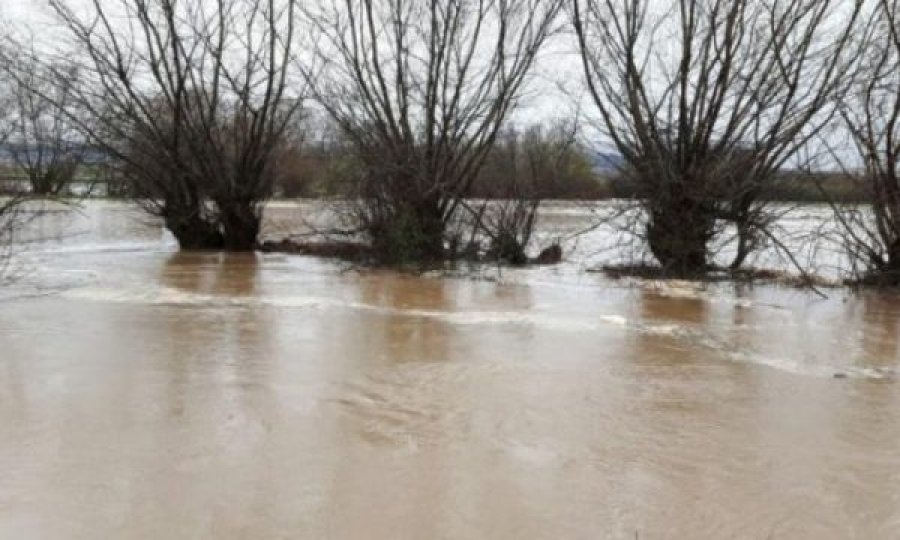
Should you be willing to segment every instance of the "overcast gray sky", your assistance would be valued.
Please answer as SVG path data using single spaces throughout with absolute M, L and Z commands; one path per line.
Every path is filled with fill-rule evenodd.
M 572 99 L 559 89 L 560 85 L 564 85 L 570 93 L 579 94 L 581 75 L 580 66 L 574 54 L 574 42 L 559 40 L 546 49 L 533 74 L 533 82 L 523 100 L 522 107 L 515 115 L 514 121 L 526 123 L 562 117 L 571 116 L 577 108 Z M 29 27 L 33 30 L 37 40 L 52 42 L 54 30 L 51 16 L 44 0 L 0 0 L 0 16 L 9 23 L 14 30 Z M 86 0 L 68 0 L 74 6 Z
M 596 145 L 602 138 L 590 126 L 589 120 L 595 117 L 595 107 L 585 99 L 583 78 L 573 36 L 562 36 L 547 46 L 533 73 L 532 82 L 519 110 L 510 119 L 519 125 L 541 122 L 563 117 L 570 117 L 578 112 L 582 120 L 583 134 Z M 0 20 L 5 19 L 12 29 L 31 28 L 38 42 L 54 44 L 56 30 L 45 0 L 0 0 Z M 73 5 L 85 5 L 86 0 L 67 0 Z M 839 141 L 837 146 L 846 146 L 846 140 Z

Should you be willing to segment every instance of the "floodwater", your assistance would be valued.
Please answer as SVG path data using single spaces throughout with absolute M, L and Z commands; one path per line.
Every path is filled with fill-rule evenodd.
M 337 262 L 301 256 L 178 253 L 161 228 L 123 205 L 98 201 L 75 213 L 58 213 L 35 225 L 34 242 L 17 259 L 18 280 L 4 287 L 0 304 L 0 539 L 149 538 L 508 539 L 891 539 L 900 537 L 900 297 L 827 291 L 828 298 L 779 286 L 698 285 L 678 282 L 616 281 L 585 271 L 590 255 L 582 242 L 567 262 L 554 268 L 411 275 L 353 269 Z M 562 208 L 545 216 L 548 234 L 585 227 L 591 213 Z M 269 231 L 289 226 L 299 211 L 285 204 L 271 208 Z

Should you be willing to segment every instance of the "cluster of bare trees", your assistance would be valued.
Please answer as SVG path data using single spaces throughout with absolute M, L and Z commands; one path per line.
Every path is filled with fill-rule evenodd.
M 443 3 L 414 0 L 341 0 L 301 3 L 289 0 L 93 0 L 82 5 L 68 0 L 47 0 L 67 38 L 57 51 L 4 59 L 22 94 L 23 122 L 17 127 L 22 134 L 56 142 L 53 152 L 35 156 L 48 146 L 31 143 L 20 161 L 41 191 L 58 191 L 57 177 L 72 173 L 66 143 L 72 131 L 113 159 L 130 195 L 166 224 L 184 248 L 253 249 L 259 236 L 262 204 L 273 194 L 281 162 L 300 159 L 296 142 L 303 98 L 311 97 L 327 112 L 359 166 L 353 194 L 359 201 L 354 218 L 377 252 L 389 259 L 441 259 L 452 242 L 448 230 L 467 211 L 463 202 L 521 90 L 543 44 L 558 30 L 562 0 L 451 0 Z M 53 105 L 54 115 L 42 114 L 47 103 Z M 294 30 L 302 22 L 303 37 Z M 60 125 L 46 125 L 45 116 Z
M 590 165 L 576 122 L 519 132 L 508 126 L 542 50 L 555 38 L 573 37 L 596 121 L 593 141 L 603 140 L 623 158 L 621 174 L 639 210 L 630 228 L 661 268 L 675 273 L 701 273 L 718 266 L 741 268 L 752 254 L 768 246 L 791 253 L 778 238 L 772 193 L 784 193 L 785 169 L 803 170 L 813 142 L 833 141 L 835 125 L 852 136 L 861 166 L 848 170 L 872 198 L 872 206 L 833 205 L 844 248 L 863 273 L 900 273 L 900 129 L 900 7 L 897 0 L 468 0 L 214 0 L 46 0 L 64 34 L 56 44 L 3 52 L 5 130 L 14 161 L 27 177 L 33 194 L 59 194 L 71 181 L 87 147 L 109 157 L 129 196 L 162 220 L 184 248 L 255 249 L 260 234 L 263 206 L 269 198 L 340 176 L 352 230 L 365 236 L 377 256 L 389 260 L 437 260 L 470 252 L 522 263 L 544 192 L 537 177 L 558 184 L 590 183 Z M 315 107 L 335 130 L 326 144 L 310 145 L 305 120 Z M 831 144 L 832 155 L 849 160 L 847 149 Z M 727 261 L 715 249 L 729 244 Z

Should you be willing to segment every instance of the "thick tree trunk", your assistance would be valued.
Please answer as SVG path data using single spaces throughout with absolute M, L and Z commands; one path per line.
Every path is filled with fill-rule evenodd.
M 42 196 L 49 196 L 58 194 L 61 189 L 62 185 L 55 183 L 49 173 L 46 175 L 42 175 L 31 177 L 31 187 L 33 195 Z
M 652 253 L 662 267 L 669 272 L 686 275 L 704 273 L 708 267 L 708 246 L 714 221 L 711 214 L 704 206 L 685 199 L 676 204 L 670 204 L 652 210 L 646 233 L 649 246 Z
M 220 218 L 223 234 L 223 249 L 230 251 L 251 251 L 256 249 L 261 226 L 260 217 L 256 211 L 252 202 L 240 201 L 238 202 L 223 202 L 219 204 Z
M 884 259 L 884 263 L 878 270 L 878 276 L 873 276 L 878 283 L 886 285 L 895 285 L 900 284 L 900 239 L 897 239 L 888 246 Z
M 223 236 L 216 226 L 196 216 L 166 216 L 164 224 L 177 240 L 180 248 L 184 250 L 216 250 L 223 249 L 225 245 Z
M 735 256 L 730 265 L 730 270 L 736 270 L 742 267 L 748 257 L 754 248 L 753 234 L 750 227 L 738 223 L 737 228 L 737 248 Z
M 31 182 L 32 192 L 34 195 L 41 196 L 48 196 L 53 194 L 53 188 L 51 184 L 47 182 L 42 178 L 34 178 Z

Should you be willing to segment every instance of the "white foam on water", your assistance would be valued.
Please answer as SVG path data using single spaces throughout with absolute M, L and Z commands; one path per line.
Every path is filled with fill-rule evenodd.
M 47 243 L 37 244 L 32 248 L 25 251 L 23 255 L 41 255 L 64 254 L 95 253 L 136 252 L 151 252 L 163 249 L 167 249 L 174 246 L 174 242 L 168 242 L 164 240 L 158 241 L 130 241 L 82 243 L 70 245 L 62 245 L 54 243 Z
M 792 374 L 822 378 L 849 379 L 868 379 L 872 380 L 893 379 L 899 375 L 897 368 L 876 367 L 841 366 L 826 364 L 814 364 L 789 358 L 768 356 L 744 352 L 731 351 L 727 354 L 731 360 L 768 367 Z
M 239 297 L 202 294 L 169 287 L 123 288 L 89 286 L 63 291 L 62 296 L 67 298 L 98 302 L 162 305 L 178 305 L 224 307 L 231 306 L 257 306 L 262 305 L 285 308 L 347 310 L 369 312 L 382 315 L 429 319 L 458 326 L 527 326 L 548 330 L 572 332 L 586 332 L 595 331 L 605 326 L 628 327 L 628 321 L 623 317 L 615 315 L 604 315 L 592 320 L 521 311 L 452 311 L 398 308 L 325 297 L 302 296 Z
M 418 309 L 408 309 L 327 298 L 308 297 L 261 298 L 262 303 L 282 307 L 346 309 L 371 312 L 383 315 L 430 319 L 458 326 L 531 326 L 543 329 L 578 332 L 598 330 L 602 325 L 597 322 L 580 319 L 520 311 L 453 311 Z M 624 318 L 611 316 L 597 319 L 602 322 L 624 325 Z
M 217 296 L 195 293 L 175 288 L 164 287 L 154 288 L 118 288 L 89 286 L 63 291 L 62 296 L 66 298 L 98 302 L 132 304 L 163 305 L 219 306 L 240 305 L 248 303 L 243 299 L 238 297 Z
M 705 297 L 705 289 L 703 284 L 680 280 L 655 280 L 644 282 L 642 288 L 656 293 L 661 296 L 676 298 L 692 298 L 701 299 Z
M 723 294 L 717 294 L 715 285 L 681 280 L 655 280 L 637 283 L 641 288 L 664 298 L 701 300 L 708 303 L 733 305 L 741 307 L 751 307 L 754 303 L 746 298 L 736 297 L 733 293 Z
M 456 325 L 497 325 L 530 326 L 548 330 L 581 332 L 597 330 L 600 325 L 591 321 L 544 314 L 518 311 L 459 311 L 455 312 L 424 310 L 404 310 L 390 309 L 391 314 L 432 319 Z
M 628 321 L 625 317 L 617 315 L 605 315 L 600 317 L 599 316 L 599 320 L 611 325 L 624 327 L 628 325 Z
M 406 317 L 430 320 L 457 326 L 504 327 L 521 327 L 560 332 L 589 333 L 611 327 L 638 333 L 680 340 L 691 346 L 713 351 L 732 361 L 762 366 L 794 374 L 824 378 L 879 379 L 895 378 L 900 374 L 896 368 L 871 368 L 813 363 L 797 359 L 733 350 L 727 343 L 692 326 L 674 323 L 653 324 L 630 320 L 623 316 L 613 314 L 599 315 L 590 319 L 524 311 L 451 311 L 420 309 L 407 309 L 319 296 L 293 296 L 243 297 L 203 294 L 170 287 L 118 288 L 88 286 L 65 291 L 61 294 L 67 298 L 99 302 L 220 307 L 238 307 L 269 306 L 292 309 L 305 309 L 350 310 L 387 316 Z
M 258 302 L 262 304 L 276 307 L 301 309 L 310 308 L 348 309 L 362 311 L 377 311 L 379 306 L 363 303 L 350 301 L 346 301 L 336 298 L 309 296 L 281 296 L 277 297 L 259 297 Z
M 685 326 L 677 324 L 645 324 L 640 327 L 645 333 L 662 336 L 679 337 L 687 337 L 697 335 L 693 332 L 689 331 Z

